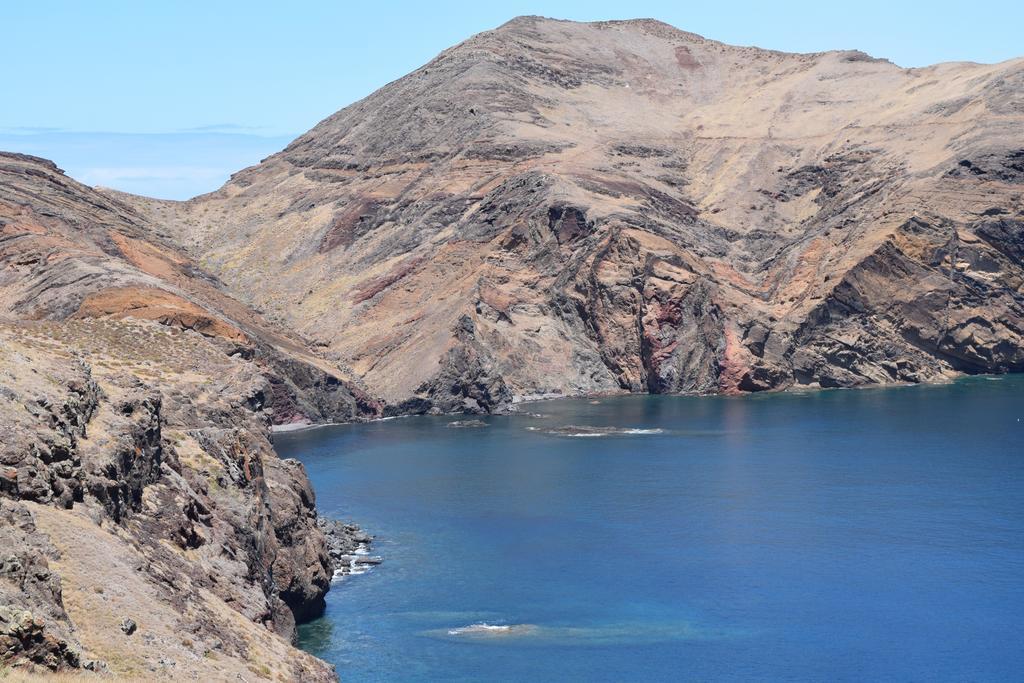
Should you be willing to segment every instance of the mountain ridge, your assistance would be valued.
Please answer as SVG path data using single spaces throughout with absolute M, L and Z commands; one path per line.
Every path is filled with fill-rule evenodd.
M 289 678 L 333 680 L 329 666 L 291 647 L 296 623 L 320 611 L 334 570 L 303 466 L 275 457 L 267 427 L 273 422 L 365 419 L 379 415 L 381 407 L 305 346 L 304 340 L 265 321 L 225 292 L 221 283 L 164 240 L 132 209 L 66 177 L 54 163 L 28 155 L 0 153 L 0 458 L 0 542 L 7 553 L 0 567 L 0 656 L 4 665 L 46 670 L 83 669 L 132 677 L 164 676 L 176 666 L 210 679 L 248 675 L 254 667 Z
M 0 152 L 0 419 L 10 433 L 0 444 L 0 540 L 15 551 L 0 567 L 0 655 L 20 666 L 60 670 L 82 668 L 136 677 L 188 672 L 210 679 L 251 675 L 331 681 L 330 666 L 289 646 L 297 622 L 321 610 L 333 566 L 302 464 L 274 456 L 269 426 L 361 420 L 400 414 L 503 411 L 528 398 L 609 393 L 736 393 L 948 380 L 964 373 L 1024 371 L 1024 59 L 989 65 L 951 63 L 909 70 L 850 50 L 800 55 L 720 44 L 649 19 L 585 24 L 524 16 L 454 46 L 417 70 L 323 120 L 280 152 L 236 174 L 217 191 L 180 203 L 85 187 L 42 158 Z
M 942 325 L 886 320 L 882 310 L 853 347 L 884 335 L 891 347 L 833 372 L 835 347 L 794 364 L 796 338 L 842 278 L 893 240 L 928 241 L 925 270 L 955 289 L 961 284 L 934 257 L 952 235 L 945 221 L 966 227 L 991 208 L 1017 213 L 1014 131 L 1021 121 L 1024 61 L 987 65 L 944 64 L 910 70 L 851 51 L 797 54 L 728 46 L 651 21 L 579 23 L 525 17 L 471 38 L 325 120 L 259 165 L 238 172 L 221 190 L 152 214 L 244 299 L 313 337 L 391 405 L 430 410 L 492 410 L 519 396 L 626 391 L 720 391 L 938 380 L 966 371 L 1017 369 L 1018 354 L 970 363 L 941 349 Z M 993 195 L 991 205 L 975 206 L 977 180 Z M 617 283 L 602 282 L 599 260 L 610 270 L 624 268 Z M 1008 284 L 1005 302 L 1016 321 L 1020 306 Z M 225 221 L 203 221 L 203 212 L 221 211 Z M 891 372 L 882 368 L 901 361 L 914 371 Z M 831 263 L 815 267 L 795 260 L 822 257 Z M 998 332 L 1019 341 L 1014 323 Z M 694 332 L 715 316 L 716 331 Z M 576 279 L 558 278 L 563 268 L 575 269 Z M 921 352 L 919 332 L 935 350 Z M 699 313 L 675 310 L 688 300 Z M 1019 264 L 1007 263 L 1012 282 Z M 415 291 L 438 294 L 429 302 Z M 653 287 L 628 285 L 637 278 Z

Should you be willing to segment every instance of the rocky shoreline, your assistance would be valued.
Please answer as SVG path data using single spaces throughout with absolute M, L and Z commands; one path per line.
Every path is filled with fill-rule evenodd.
M 334 680 L 333 667 L 293 647 L 297 623 L 319 617 L 332 583 L 376 566 L 371 536 L 355 525 L 321 518 L 303 464 L 275 455 L 273 433 L 417 414 L 498 414 L 534 398 L 589 398 L 620 393 L 719 394 L 939 382 L 967 374 L 1024 371 L 1024 149 L 1020 148 L 1022 63 L 944 65 L 925 83 L 920 71 L 837 53 L 797 55 L 726 46 L 649 20 L 584 24 L 525 17 L 461 43 L 422 68 L 325 120 L 279 153 L 233 175 L 223 189 L 183 203 L 85 187 L 42 158 L 0 153 L 0 665 L 50 672 L 93 669 L 131 678 Z M 655 431 L 569 425 L 544 431 L 551 436 L 592 438 Z M 452 429 L 487 427 L 484 420 L 450 421 Z M 651 120 L 652 111 L 685 113 Z
M 317 521 L 317 525 L 324 534 L 328 556 L 330 557 L 333 572 L 331 581 L 339 581 L 350 575 L 362 574 L 383 562 L 382 557 L 370 555 L 370 549 L 375 537 L 365 532 L 358 525 L 321 517 Z
M 179 205 L 130 199 L 139 211 L 165 221 L 167 230 L 245 298 L 272 310 L 292 328 L 315 333 L 325 353 L 347 367 L 386 404 L 382 414 L 492 413 L 523 398 L 618 392 L 733 394 L 805 387 L 824 388 L 933 382 L 965 374 L 1024 371 L 1024 307 L 1020 299 L 1024 229 L 1021 140 L 1020 63 L 941 65 L 925 83 L 921 72 L 840 52 L 797 55 L 723 45 L 650 20 L 582 24 L 525 16 L 447 50 L 434 61 L 321 122 L 278 154 L 236 174 L 221 190 Z M 651 123 L 649 111 L 684 113 Z
M 301 463 L 278 458 L 271 445 L 270 423 L 299 420 L 344 421 L 380 414 L 377 404 L 339 376 L 340 370 L 309 352 L 301 339 L 269 323 L 221 290 L 220 284 L 160 237 L 130 208 L 64 176 L 54 164 L 29 156 L 0 153 L 0 666 L 27 672 L 99 671 L 133 679 L 192 676 L 201 680 L 268 679 L 326 681 L 337 678 L 330 665 L 292 646 L 297 623 L 320 614 L 335 571 L 317 517 L 314 493 Z

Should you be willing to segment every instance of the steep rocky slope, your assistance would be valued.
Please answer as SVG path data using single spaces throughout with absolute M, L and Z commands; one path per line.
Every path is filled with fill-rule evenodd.
M 960 373 L 1018 371 L 1024 367 L 1021 255 L 1024 250 L 1024 60 L 988 65 L 957 63 L 908 70 L 858 52 L 792 54 L 728 46 L 648 20 L 583 24 L 526 17 L 448 49 L 428 64 L 325 120 L 280 153 L 235 175 L 220 191 L 182 204 L 131 199 L 248 302 L 311 338 L 398 410 L 489 410 L 520 396 L 614 391 L 721 392 L 938 380 Z
M 291 647 L 296 621 L 320 611 L 333 571 L 309 482 L 300 463 L 277 459 L 267 431 L 271 421 L 349 419 L 378 414 L 379 406 L 294 336 L 281 332 L 223 292 L 219 283 L 158 236 L 131 208 L 66 178 L 53 164 L 27 156 L 0 154 L 0 664 L 49 670 L 88 669 L 141 678 L 332 680 L 330 666 Z
M 66 177 L 52 162 L 21 155 L 0 152 L 0 315 L 23 319 L 64 320 L 94 318 L 153 320 L 176 328 L 195 331 L 228 351 L 253 361 L 271 384 L 268 398 L 275 422 L 345 421 L 376 415 L 381 408 L 374 399 L 350 382 L 344 370 L 320 357 L 305 339 L 267 321 L 229 295 L 217 280 L 196 266 L 188 256 L 159 235 L 160 226 L 151 224 L 116 197 L 104 196 Z
M 450 49 L 422 68 L 333 116 L 260 165 L 240 172 L 220 191 L 181 204 L 84 188 L 41 159 L 0 154 L 0 662 L 53 669 L 86 668 L 137 677 L 331 679 L 330 667 L 288 645 L 297 621 L 321 609 L 332 566 L 302 465 L 274 457 L 268 424 L 351 420 L 397 412 L 491 411 L 524 396 L 626 391 L 727 392 L 941 380 L 959 373 L 1021 371 L 1024 358 L 1024 61 L 904 69 L 853 51 L 798 55 L 727 46 L 648 20 L 586 24 L 523 17 Z

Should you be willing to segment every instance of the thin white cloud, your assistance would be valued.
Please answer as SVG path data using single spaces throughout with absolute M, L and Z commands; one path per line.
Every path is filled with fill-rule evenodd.
M 0 127 L 0 134 L 23 135 L 32 135 L 46 133 L 54 133 L 63 132 L 63 129 L 55 127 L 35 126 L 14 126 L 12 127 Z
M 258 131 L 264 131 L 269 130 L 265 127 L 261 126 L 252 126 L 229 123 L 213 124 L 181 129 L 182 132 L 247 132 L 254 133 Z
M 112 187 L 124 182 L 170 181 L 201 181 L 206 180 L 215 181 L 223 177 L 224 169 L 217 167 L 189 166 L 171 166 L 127 167 L 105 167 L 85 168 L 78 171 L 77 178 L 80 182 L 90 185 L 103 185 Z
M 285 147 L 292 136 L 270 137 L 234 130 L 141 134 L 101 132 L 40 131 L 0 132 L 0 150 L 26 153 L 53 160 L 73 178 L 90 185 L 101 185 L 128 192 L 168 199 L 185 199 L 216 190 L 236 171 L 254 164 Z

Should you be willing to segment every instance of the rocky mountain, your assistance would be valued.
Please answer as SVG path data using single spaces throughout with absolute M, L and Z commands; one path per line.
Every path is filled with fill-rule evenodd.
M 281 152 L 235 175 L 220 191 L 185 202 L 160 201 L 82 186 L 45 160 L 0 152 L 0 663 L 51 670 L 89 669 L 137 678 L 331 680 L 330 666 L 291 647 L 296 622 L 321 610 L 335 559 L 366 538 L 348 526 L 318 521 L 312 489 L 301 464 L 275 457 L 270 424 L 348 421 L 402 413 L 496 411 L 524 397 L 613 392 L 737 392 L 943 380 L 961 373 L 1021 371 L 1024 357 L 1024 59 L 992 65 L 957 63 L 910 70 L 851 51 L 799 55 L 723 45 L 651 20 L 581 24 L 526 16 L 453 47 L 416 71 L 330 117 Z
M 296 621 L 321 611 L 333 570 L 310 484 L 300 463 L 277 459 L 268 436 L 270 421 L 349 420 L 376 415 L 380 407 L 296 336 L 280 330 L 225 293 L 221 284 L 166 241 L 131 208 L 69 179 L 52 162 L 0 152 L 0 659 L 0 663 L 51 670 L 84 668 L 143 680 L 157 675 L 215 680 L 261 677 L 289 680 L 334 680 L 330 666 L 291 647 Z
M 734 392 L 941 380 L 959 373 L 1020 371 L 1024 367 L 1022 287 L 1024 243 L 1024 59 L 992 65 L 956 63 L 909 69 L 854 51 L 796 54 L 729 46 L 649 20 L 584 24 L 526 16 L 453 47 L 416 71 L 326 119 L 283 151 L 235 175 L 220 191 L 183 203 L 130 200 L 245 301 L 315 342 L 398 412 L 489 411 L 520 397 L 605 392 Z

